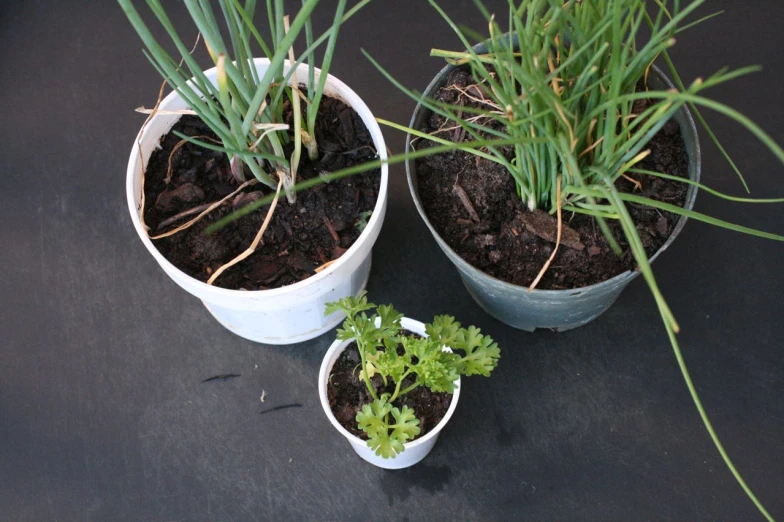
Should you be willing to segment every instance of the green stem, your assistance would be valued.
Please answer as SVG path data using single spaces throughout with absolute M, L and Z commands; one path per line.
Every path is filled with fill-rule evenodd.
M 292 190 L 296 182 L 297 170 L 301 155 L 302 136 L 300 131 L 302 122 L 299 90 L 296 84 L 297 79 L 295 74 L 291 90 L 292 98 L 291 96 L 293 115 L 294 150 L 290 159 L 290 177 L 287 183 L 284 183 L 287 198 L 290 204 L 296 203 L 296 192 Z
M 378 399 L 377 395 L 371 384 L 370 379 L 368 375 L 366 357 L 365 352 L 365 348 L 358 338 L 356 338 L 357 345 L 361 360 L 363 379 L 370 393 L 374 400 Z
M 751 490 L 735 467 L 719 439 L 704 409 L 700 399 L 694 386 L 686 366 L 674 332 L 666 319 L 664 323 L 674 351 L 677 361 L 689 391 L 706 429 L 725 463 L 735 478 L 747 495 L 752 501 L 763 516 L 770 522 L 774 522 L 773 518 L 764 507 Z
M 420 384 L 416 382 L 415 383 L 403 390 L 399 395 L 404 395 L 408 393 L 419 386 Z
M 278 133 L 273 132 L 269 134 L 267 140 L 268 140 L 273 151 L 274 156 L 280 158 L 284 158 L 285 156 L 281 142 Z M 291 164 L 287 165 L 283 164 L 276 160 L 276 168 L 282 171 L 288 176 L 290 172 Z
M 243 161 L 249 168 L 256 179 L 270 187 L 275 187 L 275 183 L 269 175 L 258 163 L 255 159 L 251 158 L 251 159 Z
M 310 135 L 310 139 L 308 149 L 309 155 L 311 160 L 316 160 L 318 156 L 318 148 L 315 131 L 318 112 L 328 75 L 335 49 L 336 42 L 346 5 L 346 0 L 339 0 L 329 38 L 325 52 L 318 83 L 315 87 L 311 102 L 307 107 L 306 128 Z M 313 71 L 312 64 L 309 71 Z
M 410 370 L 404 373 L 397 382 L 395 390 L 389 401 L 390 403 L 394 401 L 399 395 L 404 395 L 404 394 L 411 390 L 406 390 L 401 394 L 400 392 L 400 388 L 403 381 L 411 372 Z

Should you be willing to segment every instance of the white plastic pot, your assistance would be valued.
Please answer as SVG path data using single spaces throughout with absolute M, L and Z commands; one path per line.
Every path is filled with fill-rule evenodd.
M 367 284 L 371 263 L 371 250 L 381 229 L 387 204 L 388 166 L 382 164 L 380 188 L 377 201 L 367 225 L 360 237 L 337 261 L 323 271 L 297 283 L 276 289 L 259 291 L 242 291 L 225 289 L 206 284 L 187 275 L 165 259 L 155 247 L 140 221 L 143 167 L 139 152 L 139 142 L 145 166 L 151 154 L 159 145 L 160 138 L 168 132 L 178 119 L 179 115 L 155 115 L 136 139 L 129 158 L 126 187 L 128 203 L 133 224 L 143 243 L 161 267 L 179 286 L 200 299 L 215 318 L 230 331 L 249 340 L 270 344 L 291 344 L 315 338 L 336 326 L 345 317 L 338 313 L 324 317 L 324 303 L 359 293 Z M 386 146 L 380 129 L 368 107 L 350 88 L 330 74 L 326 83 L 325 94 L 342 100 L 356 111 L 368 129 L 380 159 L 387 159 Z M 186 109 L 188 104 L 174 91 L 161 102 L 160 109 L 169 111 Z M 255 59 L 255 67 L 262 76 L 270 64 L 268 59 Z M 216 69 L 204 71 L 208 79 L 216 84 Z M 302 64 L 298 69 L 298 78 L 307 78 L 307 67 Z M 316 69 L 316 79 L 321 72 Z
M 432 430 L 422 437 L 413 441 L 404 444 L 404 451 L 391 458 L 384 458 L 376 455 L 374 451 L 368 446 L 367 442 L 350 433 L 336 419 L 329 405 L 327 394 L 327 381 L 334 365 L 340 355 L 352 341 L 342 341 L 336 340 L 327 351 L 320 369 L 318 385 L 321 404 L 330 422 L 349 442 L 354 451 L 364 460 L 376 466 L 387 469 L 399 469 L 409 467 L 419 462 L 427 456 L 435 444 L 439 435 L 450 419 L 456 408 L 460 393 L 460 377 L 455 381 L 456 387 L 454 391 L 450 405 L 444 417 Z M 403 328 L 426 338 L 424 323 L 404 317 L 401 322 Z

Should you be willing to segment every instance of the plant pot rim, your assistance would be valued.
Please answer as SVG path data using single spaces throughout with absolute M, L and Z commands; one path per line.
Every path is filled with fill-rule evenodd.
M 418 192 L 418 182 L 415 178 L 416 174 L 413 160 L 406 160 L 405 165 L 408 184 L 417 210 L 439 245 L 447 254 L 451 261 L 456 264 L 463 270 L 470 273 L 495 285 L 513 290 L 527 292 L 534 296 L 538 295 L 543 297 L 567 294 L 576 295 L 599 288 L 616 285 L 624 281 L 635 278 L 640 274 L 639 270 L 628 270 L 603 281 L 585 286 L 559 290 L 541 289 L 530 290 L 526 287 L 499 279 L 470 264 L 451 248 L 434 227 L 426 213 Z M 694 164 L 694 172 L 690 179 L 699 183 L 701 170 L 701 151 L 694 120 L 687 106 L 680 108 L 685 114 L 685 120 L 693 136 L 695 136 L 694 145 L 695 158 L 689 162 Z M 430 96 L 443 84 L 443 79 L 459 66 L 447 64 L 435 76 L 424 91 L 420 99 Z M 682 230 L 688 218 L 679 216 L 675 227 L 670 235 L 658 250 L 648 259 L 652 262 L 669 247 Z M 687 209 L 692 208 L 696 199 L 697 189 L 696 185 L 689 185 L 683 207 Z M 676 87 L 656 65 L 651 65 L 654 76 L 672 90 Z M 409 124 L 409 128 L 414 128 L 421 111 L 428 110 L 418 102 Z M 408 154 L 411 150 L 410 144 L 413 137 L 409 132 L 406 136 L 405 153 Z M 484 44 L 480 43 L 473 48 L 482 50 Z
M 344 341 L 336 340 L 331 344 L 324 357 L 320 368 L 318 381 L 320 402 L 331 424 L 350 442 L 354 444 L 367 446 L 367 441 L 359 438 L 348 431 L 337 421 L 331 409 L 327 395 L 327 380 L 334 364 L 338 357 L 354 339 Z M 455 380 L 456 387 L 453 393 L 449 408 L 443 418 L 424 436 L 404 444 L 405 451 L 424 444 L 438 436 L 451 418 L 457 406 L 461 387 L 461 376 Z M 402 327 L 418 335 L 427 336 L 424 323 L 404 316 L 401 320 Z M 393 460 L 394 457 L 386 460 Z
M 163 256 L 156 247 L 141 223 L 140 214 L 142 210 L 136 208 L 134 193 L 134 177 L 139 168 L 140 158 L 139 145 L 143 138 L 147 137 L 153 120 L 163 116 L 155 115 L 136 135 L 129 158 L 126 176 L 126 198 L 134 227 L 146 247 L 158 262 L 185 279 L 194 287 L 218 296 L 252 300 L 284 296 L 305 289 L 310 285 L 327 278 L 359 250 L 377 224 L 383 217 L 379 211 L 384 205 L 387 197 L 388 173 L 388 163 L 383 163 L 380 168 L 381 172 L 380 187 L 372 213 L 365 229 L 347 251 L 327 268 L 301 281 L 278 288 L 263 290 L 235 290 L 207 284 L 185 273 Z M 329 73 L 325 88 L 333 87 L 336 92 L 327 95 L 340 99 L 356 112 L 366 111 L 372 115 L 371 111 L 360 97 L 347 85 Z M 380 160 L 387 160 L 387 148 L 378 124 L 373 117 L 370 123 L 363 121 L 367 127 L 375 146 Z M 175 100 L 181 99 L 176 90 L 172 91 L 161 101 L 159 109 L 164 110 Z M 209 80 L 215 81 L 216 67 L 203 71 Z M 254 64 L 267 64 L 271 61 L 266 58 L 254 58 Z M 300 64 L 298 71 L 307 69 L 307 64 Z M 286 59 L 284 63 L 286 70 L 290 67 L 290 61 Z M 317 78 L 321 72 L 319 68 L 314 67 Z M 162 136 L 154 138 L 158 141 Z

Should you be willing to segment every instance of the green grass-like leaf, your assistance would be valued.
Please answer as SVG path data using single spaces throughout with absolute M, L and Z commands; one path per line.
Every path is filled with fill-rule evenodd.
M 469 69 L 484 100 L 485 120 L 478 120 L 476 107 L 461 107 L 421 96 L 396 81 L 373 57 L 367 57 L 391 83 L 433 113 L 462 128 L 473 141 L 453 144 L 450 151 L 448 140 L 390 122 L 379 121 L 418 138 L 417 153 L 432 154 L 461 150 L 503 165 L 515 181 L 517 193 L 525 207 L 555 212 L 558 202 L 556 179 L 562 179 L 563 210 L 593 215 L 613 250 L 620 255 L 622 250 L 607 224 L 608 219 L 618 220 L 636 262 L 653 295 L 690 392 L 707 430 L 729 469 L 763 516 L 773 520 L 742 478 L 714 432 L 688 375 L 675 335 L 680 329 L 657 283 L 641 241 L 625 205 L 632 203 L 668 211 L 726 229 L 780 241 L 784 236 L 753 229 L 668 204 L 617 191 L 614 181 L 628 172 L 640 172 L 639 159 L 653 137 L 676 112 L 688 106 L 748 191 L 747 182 L 700 112 L 703 108 L 713 110 L 744 127 L 784 164 L 784 150 L 761 127 L 733 108 L 705 97 L 705 90 L 759 70 L 754 66 L 731 71 L 725 69 L 685 86 L 669 55 L 676 34 L 712 18 L 716 13 L 696 17 L 705 0 L 618 0 L 606 1 L 508 0 L 509 24 L 505 30 L 480 0 L 474 0 L 480 17 L 489 25 L 484 51 L 474 51 L 468 39 L 480 40 L 475 32 L 461 30 L 435 0 L 428 0 L 463 44 L 460 50 L 434 49 L 431 54 Z M 461 372 L 484 374 L 494 367 L 497 347 L 472 328 L 457 334 L 447 320 L 430 326 L 429 334 L 443 336 L 456 350 L 464 350 Z M 655 90 L 647 81 L 651 66 L 660 56 L 665 62 L 678 90 Z M 683 180 L 722 198 L 743 203 L 781 203 L 784 198 L 741 198 L 725 195 L 689 180 Z M 647 99 L 650 107 L 635 115 L 635 101 Z M 489 138 L 510 143 L 503 146 L 478 145 Z M 645 83 L 641 92 L 636 91 L 641 81 Z M 665 177 L 668 173 L 644 173 Z M 648 36 L 641 37 L 644 25 Z
M 196 29 L 200 33 L 218 70 L 217 86 L 210 82 L 177 32 L 160 0 L 145 0 L 148 6 L 176 49 L 182 61 L 181 66 L 154 37 L 131 0 L 117 0 L 146 47 L 145 53 L 155 68 L 223 142 L 221 148 L 209 147 L 226 153 L 244 163 L 258 180 L 274 189 L 280 175 L 287 181 L 295 179 L 298 155 L 294 153 L 292 166 L 284 156 L 284 147 L 292 139 L 298 152 L 301 141 L 299 112 L 295 110 L 294 127 L 287 133 L 260 133 L 257 128 L 282 123 L 284 103 L 289 102 L 296 108 L 301 98 L 287 84 L 297 65 L 308 58 L 312 58 L 317 47 L 327 42 L 323 66 L 328 70 L 335 50 L 335 42 L 342 24 L 371 0 L 363 0 L 346 12 L 346 0 L 339 0 L 330 30 L 315 39 L 310 21 L 319 0 L 303 0 L 288 29 L 284 29 L 284 2 L 280 0 L 266 1 L 267 16 L 273 36 L 271 45 L 263 38 L 253 22 L 257 0 L 217 0 L 222 21 L 216 14 L 211 2 L 204 0 L 183 0 Z M 311 59 L 306 80 L 308 122 L 311 135 L 319 105 L 324 92 L 327 70 L 317 81 Z M 284 66 L 294 43 L 303 30 L 307 32 L 308 49 L 287 73 Z M 261 50 L 261 55 L 271 62 L 263 75 L 257 74 L 251 42 L 257 43 Z M 289 201 L 293 201 L 296 195 L 291 183 L 283 183 Z M 312 158 L 319 154 L 315 140 L 310 140 L 307 146 Z

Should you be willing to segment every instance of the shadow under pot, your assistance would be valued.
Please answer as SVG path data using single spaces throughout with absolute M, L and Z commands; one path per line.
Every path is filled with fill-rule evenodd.
M 406 161 L 408 183 L 417 209 L 439 246 L 456 267 L 468 292 L 483 309 L 502 322 L 519 329 L 530 331 L 541 328 L 563 331 L 579 327 L 597 318 L 613 304 L 627 285 L 640 274 L 637 270 L 627 270 L 601 282 L 580 287 L 563 289 L 535 289 L 529 292 L 528 287 L 511 283 L 490 275 L 474 266 L 459 255 L 441 235 L 426 211 L 420 192 L 420 179 L 417 174 L 416 161 Z M 699 183 L 701 165 L 699 144 L 695 124 L 689 111 L 684 106 L 674 114 L 673 120 L 677 123 L 688 159 L 688 179 Z M 447 82 L 453 72 L 459 68 L 470 72 L 467 66 L 446 65 L 425 90 L 423 97 L 433 98 Z M 669 236 L 650 258 L 651 263 L 673 242 L 688 220 L 682 216 L 678 216 Z M 673 89 L 675 85 L 654 65 L 649 76 L 649 84 L 656 89 Z M 411 128 L 422 129 L 431 116 L 432 112 L 420 103 L 416 108 L 410 124 Z M 695 185 L 688 185 L 683 206 L 687 210 L 693 207 L 697 192 Z M 406 139 L 406 153 L 413 151 L 411 134 Z M 481 44 L 474 48 L 479 52 L 485 52 Z

